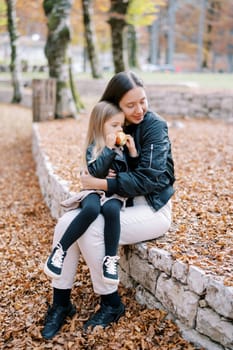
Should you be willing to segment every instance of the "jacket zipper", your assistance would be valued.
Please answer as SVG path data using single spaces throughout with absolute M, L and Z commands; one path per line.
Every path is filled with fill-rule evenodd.
M 153 144 L 151 144 L 150 150 L 151 148 L 150 155 L 150 159 L 149 168 L 151 168 L 152 163 L 153 149 Z

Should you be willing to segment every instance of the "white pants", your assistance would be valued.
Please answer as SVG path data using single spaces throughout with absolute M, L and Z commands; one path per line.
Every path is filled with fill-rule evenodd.
M 92 223 L 84 234 L 68 249 L 63 268 L 61 278 L 52 281 L 52 286 L 59 289 L 71 289 L 75 278 L 79 257 L 81 252 L 90 270 L 91 277 L 95 293 L 103 295 L 113 293 L 118 288 L 114 285 L 105 283 L 102 278 L 102 263 L 105 251 L 104 242 L 104 220 L 102 215 L 99 215 L 96 220 Z M 157 238 L 165 234 L 169 229 L 171 222 L 171 203 L 170 201 L 157 212 L 153 211 L 146 202 L 144 197 L 135 197 L 133 207 L 129 207 L 120 213 L 121 226 L 120 241 L 120 245 L 132 244 Z M 70 223 L 78 213 L 80 209 L 75 209 L 66 213 L 59 219 L 55 228 L 53 247 L 58 242 Z

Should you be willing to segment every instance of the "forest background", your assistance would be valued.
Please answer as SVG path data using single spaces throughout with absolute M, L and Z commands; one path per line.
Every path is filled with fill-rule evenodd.
M 0 0 L 0 67 L 2 77 L 8 77 L 11 70 L 14 91 L 13 102 L 20 102 L 22 93 L 21 87 L 25 80 L 37 77 L 49 77 L 57 79 L 57 104 L 56 117 L 67 115 L 76 116 L 82 105 L 79 95 L 75 90 L 76 81 L 86 73 L 96 80 L 126 69 L 140 70 L 145 80 L 151 82 L 177 82 L 182 73 L 208 73 L 204 81 L 211 81 L 210 73 L 221 73 L 227 79 L 232 78 L 233 66 L 233 3 L 229 0 L 126 0 L 53 0 L 38 0 L 34 1 L 26 0 Z

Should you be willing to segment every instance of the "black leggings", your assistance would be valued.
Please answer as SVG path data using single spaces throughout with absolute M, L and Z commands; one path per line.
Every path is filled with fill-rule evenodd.
M 72 221 L 63 235 L 60 241 L 64 251 L 67 251 L 70 246 L 79 238 L 82 236 L 82 235 L 101 212 L 103 214 L 105 222 L 104 229 L 105 255 L 115 256 L 117 253 L 120 235 L 120 211 L 122 207 L 122 202 L 117 199 L 111 199 L 106 202 L 102 207 L 100 201 L 100 197 L 97 193 L 92 193 L 85 197 L 81 203 L 81 210 L 77 216 Z

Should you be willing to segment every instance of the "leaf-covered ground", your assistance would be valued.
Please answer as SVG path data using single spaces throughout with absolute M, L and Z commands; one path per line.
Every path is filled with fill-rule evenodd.
M 82 262 L 77 273 L 77 281 L 72 293 L 72 298 L 77 308 L 77 314 L 63 326 L 62 331 L 51 341 L 44 341 L 40 334 L 46 309 L 46 301 L 51 301 L 51 291 L 50 282 L 42 271 L 43 264 L 50 250 L 55 222 L 51 217 L 48 209 L 43 201 L 35 172 L 35 166 L 31 151 L 31 112 L 27 109 L 15 106 L 1 105 L 0 124 L 1 133 L 0 144 L 1 153 L 0 160 L 0 248 L 1 270 L 0 286 L 1 290 L 0 305 L 0 349 L 29 350 L 40 350 L 49 349 L 58 350 L 77 349 L 114 350 L 118 349 L 139 350 L 157 349 L 162 350 L 191 350 L 196 348 L 181 337 L 177 328 L 171 320 L 166 319 L 166 314 L 158 310 L 149 310 L 137 304 L 134 299 L 134 290 L 120 287 L 120 292 L 127 309 L 126 314 L 117 324 L 105 330 L 96 329 L 95 333 L 86 335 L 82 331 L 82 324 L 98 306 L 98 297 L 93 294 L 87 267 Z M 57 170 L 64 178 L 73 179 L 78 186 L 76 175 L 80 154 L 80 148 L 85 130 L 86 121 L 84 117 L 81 122 L 73 121 L 45 123 L 41 128 L 43 143 L 46 147 L 53 163 L 57 166 Z M 180 212 L 176 209 L 175 219 L 176 226 L 187 225 L 190 220 L 186 223 L 185 211 L 189 208 L 187 194 L 183 183 L 179 180 L 180 186 L 183 186 L 183 202 Z M 225 228 L 229 219 L 228 210 L 225 214 Z M 207 217 L 203 217 L 203 226 L 208 226 Z M 184 236 L 185 227 L 178 232 L 180 237 Z M 228 206 L 222 203 L 218 208 L 225 210 Z M 220 251 L 225 252 L 228 248 L 223 244 Z M 229 133 L 228 128 L 220 125 L 224 132 Z M 220 180 L 228 185 L 227 174 L 225 178 Z M 176 197 L 175 204 L 176 208 L 180 197 Z M 227 232 L 221 240 L 226 242 Z M 171 248 L 173 232 L 168 236 L 171 241 Z M 229 188 L 225 187 L 227 199 Z M 184 162 L 188 168 L 188 159 Z M 163 247 L 166 241 L 159 243 Z M 199 216 L 198 220 L 202 218 L 202 211 Z M 232 243 L 229 237 L 228 246 Z M 198 171 L 195 163 L 194 170 Z M 223 237 L 223 228 L 220 232 Z M 199 148 L 196 153 L 200 152 Z

